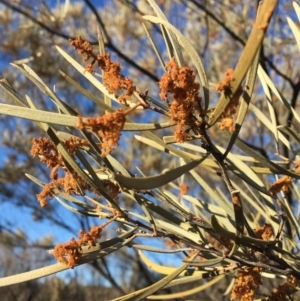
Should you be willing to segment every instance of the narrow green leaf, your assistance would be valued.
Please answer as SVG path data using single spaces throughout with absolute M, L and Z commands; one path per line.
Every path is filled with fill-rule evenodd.
M 147 131 L 151 130 L 162 129 L 174 126 L 174 124 L 173 122 L 155 123 L 130 123 L 126 122 L 122 130 L 125 131 Z
M 146 33 L 147 38 L 149 39 L 151 45 L 154 50 L 159 61 L 163 69 L 165 70 L 165 64 L 161 54 L 152 37 L 145 24 L 143 22 L 142 24 L 144 29 Z
M 183 223 L 179 226 L 174 224 L 172 224 L 168 221 L 157 219 L 156 218 L 157 226 L 162 230 L 167 232 L 165 233 L 170 233 L 175 235 L 186 241 L 193 243 L 193 245 L 198 245 L 199 239 L 199 235 L 200 234 L 191 232 L 191 227 L 189 222 Z
M 274 163 L 268 159 L 252 149 L 244 143 L 238 138 L 237 139 L 235 145 L 250 156 L 251 156 L 263 165 L 267 167 L 275 174 L 284 174 L 292 177 L 298 179 L 300 179 L 300 175 L 279 165 Z M 230 135 L 232 135 L 227 131 L 222 131 L 222 135 L 228 139 L 230 139 Z M 279 139 L 282 134 L 280 132 L 279 134 Z
M 0 104 L 0 113 L 3 114 L 16 117 L 34 121 L 38 122 L 42 122 L 46 123 L 66 126 L 75 127 L 78 122 L 78 117 L 74 116 L 66 115 L 39 110 L 34 110 L 30 108 L 21 107 L 17 106 L 4 104 Z
M 273 217 L 275 216 L 276 212 L 275 208 L 271 199 L 269 199 L 271 202 L 272 206 L 272 210 L 270 212 L 269 207 L 267 202 L 267 204 L 263 202 L 263 200 L 258 198 L 255 193 L 254 193 L 252 188 L 245 184 L 248 189 L 246 190 L 234 182 L 233 185 L 235 188 L 239 190 L 243 199 L 243 201 L 249 203 L 249 206 L 245 205 L 245 207 L 251 208 L 254 209 L 250 211 L 255 212 L 254 210 L 257 210 L 259 214 L 261 214 L 267 222 L 271 223 L 274 228 L 278 226 L 278 224 L 273 222 Z
M 205 281 L 204 284 L 206 288 L 214 283 L 215 283 L 221 280 L 225 276 L 226 272 L 224 269 L 222 270 L 218 270 L 210 272 L 203 272 L 199 273 L 198 271 L 193 273 L 193 275 L 179 278 L 172 281 L 167 285 L 164 287 L 167 288 L 184 284 L 190 284 L 193 282 L 205 279 L 214 278 L 210 281 Z M 152 298 L 152 296 L 148 297 L 148 299 Z M 237 268 L 232 268 L 233 271 Z M 216 282 L 212 281 L 216 279 Z M 156 295 L 153 296 L 154 298 Z M 199 286 L 202 287 L 202 285 Z M 208 286 L 205 285 L 207 284 Z
M 300 23 L 300 7 L 296 1 L 293 1 L 293 6 L 299 21 Z
M 34 114 L 32 109 L 28 108 L 11 105 L 4 104 L 0 104 L 0 113 L 3 114 L 16 117 L 34 121 L 38 122 L 42 122 L 50 124 L 61 125 L 71 127 L 76 127 L 78 123 L 78 117 L 76 116 L 65 115 L 41 110 L 34 110 Z M 174 126 L 173 122 L 157 123 L 134 123 L 128 122 L 130 123 L 125 123 L 123 130 L 126 131 L 144 131 L 160 129 L 166 128 Z
M 133 228 L 133 229 L 117 237 L 101 243 L 94 247 L 87 249 L 87 254 L 83 254 L 78 263 L 77 266 L 84 264 L 88 262 L 91 262 L 97 259 L 105 256 L 115 251 L 123 246 L 122 241 L 132 235 L 137 228 Z M 27 272 L 11 276 L 0 278 L 0 287 L 2 287 L 37 279 L 47 276 L 69 269 L 69 267 L 62 263 L 58 263 L 41 268 L 37 269 Z
M 230 239 L 234 241 L 237 239 L 235 233 L 233 233 L 227 230 L 226 228 L 222 227 L 218 221 L 218 220 L 213 214 L 211 217 L 211 224 L 213 228 L 219 235 Z M 253 244 L 257 245 L 268 246 L 273 246 L 278 242 L 276 241 L 266 241 L 259 239 L 247 236 L 243 236 L 241 239 L 243 243 Z
M 287 17 L 287 21 L 293 33 L 297 43 L 297 44 L 300 52 L 300 33 L 299 29 L 295 23 L 293 22 L 291 18 Z
M 215 190 L 199 175 L 200 174 L 193 170 L 189 172 L 191 173 L 191 174 L 203 189 L 209 196 L 211 199 L 212 200 L 216 201 L 221 208 L 226 212 L 231 219 L 234 219 L 234 213 L 231 204 L 230 205 L 221 198 Z
M 166 27 L 166 31 L 168 35 L 172 45 L 173 51 L 175 55 L 176 60 L 179 66 L 182 67 L 184 64 L 184 60 L 180 45 L 178 43 L 176 35 L 171 31 L 169 31 Z M 160 8 L 156 3 L 154 0 L 148 0 L 149 3 L 159 18 L 160 18 L 168 22 L 167 18 L 166 17 Z
M 288 202 L 288 200 L 284 197 L 282 202 L 281 203 L 284 207 L 285 208 L 284 211 L 287 215 L 287 216 L 293 225 L 297 233 L 298 239 L 300 239 L 300 230 L 299 223 L 296 218 L 294 213 L 293 212 L 293 208 L 291 208 L 291 206 Z
M 233 154 L 229 153 L 226 160 L 226 161 L 231 164 L 227 167 L 235 173 L 238 174 L 240 178 L 241 178 L 246 182 L 253 187 L 266 194 L 270 194 L 269 193 L 265 187 L 265 186 L 261 180 L 247 164 L 242 161 Z M 224 150 L 221 146 L 216 146 L 219 151 L 223 152 Z M 234 166 L 237 170 L 237 171 L 232 167 Z
M 168 275 L 176 271 L 178 269 L 174 267 L 170 267 L 158 264 L 154 262 L 146 256 L 143 252 L 139 251 L 138 253 L 139 253 L 140 258 L 145 265 L 154 272 L 164 275 Z
M 150 200 L 146 199 L 143 197 L 145 205 L 151 210 L 160 216 L 164 219 L 169 221 L 169 222 L 177 225 L 181 227 L 181 225 L 185 222 L 172 212 L 173 211 L 167 210 L 170 208 L 164 208 L 163 206 L 154 204 Z
M 98 43 L 99 49 L 99 53 L 100 55 L 104 55 L 105 53 L 105 44 L 102 32 L 99 26 L 97 26 Z
M 231 91 L 230 96 L 223 92 L 213 112 L 210 116 L 208 122 L 208 128 L 214 125 L 225 110 L 233 96 L 234 96 L 240 87 L 245 75 L 253 61 L 257 52 L 263 41 L 265 34 L 267 28 L 274 10 L 277 6 L 278 0 L 264 0 L 260 8 L 260 11 L 255 22 L 250 35 L 236 67 L 234 71 L 233 77 L 234 79 L 231 84 Z
M 122 299 L 122 300 L 135 301 L 144 300 L 144 299 L 152 294 L 162 288 L 174 279 L 184 271 L 189 265 L 188 261 L 187 263 L 184 263 L 178 268 L 173 272 L 164 278 L 158 281 L 154 284 L 150 286 L 145 290 L 144 290 L 140 293 L 139 291 L 135 292 L 131 297 Z M 189 261 L 192 262 L 198 254 L 197 253 L 193 255 L 192 255 Z
M 11 64 L 14 68 L 18 69 L 18 71 L 25 75 L 28 79 L 32 81 L 41 91 L 55 103 L 64 114 L 69 115 L 79 115 L 75 111 L 68 106 L 61 100 L 60 100 L 54 92 L 46 85 L 43 82 L 35 73 L 31 68 L 25 65 L 23 66 L 26 66 L 26 70 L 17 65 L 13 64 Z M 26 71 L 28 70 L 32 70 L 30 72 Z
M 273 132 L 274 126 L 262 111 L 260 110 L 254 105 L 250 103 L 249 108 L 259 119 L 271 132 Z M 293 152 L 294 152 L 289 142 L 286 137 L 279 132 L 278 135 L 278 137 L 282 143 L 284 143 L 287 148 Z
M 232 225 L 227 218 L 227 213 L 222 207 L 214 205 L 209 202 L 202 201 L 195 198 L 189 195 L 186 195 L 182 197 L 189 202 L 202 209 L 203 209 L 204 212 L 200 211 L 199 216 L 196 217 L 200 217 L 208 223 L 209 223 L 209 215 L 206 213 L 217 215 L 218 217 L 222 217 L 225 219 L 220 219 L 225 222 L 223 223 L 229 222 L 225 225 L 228 226 L 228 229 L 233 231 L 235 230 Z
M 84 210 L 78 209 L 66 203 L 65 201 L 58 197 L 55 197 L 56 200 L 64 207 L 68 210 L 76 214 L 79 214 L 85 216 L 89 216 L 98 217 L 100 213 L 95 210 L 92 211 L 88 210 Z
M 199 267 L 203 268 L 216 265 L 217 264 L 223 261 L 225 257 L 216 257 L 218 258 L 208 259 L 207 259 L 191 263 L 191 266 Z
M 289 112 L 293 112 L 292 113 L 296 120 L 300 123 L 300 117 L 295 110 L 291 105 L 287 99 L 280 93 L 275 85 L 268 75 L 263 69 L 261 66 L 260 69 L 263 75 L 266 82 L 272 91 L 277 97 L 282 104 L 286 107 Z
M 164 188 L 158 190 L 163 193 L 163 194 L 166 198 L 167 201 L 171 201 L 172 203 L 176 205 L 177 209 L 178 207 L 180 211 L 186 213 L 188 215 L 190 212 L 190 208 L 183 203 L 178 201 L 178 195 L 173 194 L 169 189 L 162 189 Z M 170 184 L 172 184 L 171 182 Z
M 46 85 L 43 81 L 37 74 L 35 71 L 25 64 L 22 64 L 25 71 L 27 71 L 29 75 L 36 79 L 36 80 L 42 84 L 42 86 L 46 87 Z M 14 66 L 15 66 L 17 65 L 11 64 Z
M 225 152 L 223 155 L 224 160 L 227 156 L 227 155 L 233 146 L 235 142 L 242 127 L 243 121 L 244 123 L 245 118 L 252 95 L 256 78 L 257 71 L 259 60 L 259 58 L 260 48 L 259 48 L 249 69 L 247 73 L 245 88 L 242 95 L 241 100 L 240 106 L 237 118 L 236 120 L 235 129 L 232 135 Z
M 227 156 L 227 155 L 233 146 L 235 142 L 242 127 L 243 121 L 244 123 L 245 118 L 252 95 L 256 78 L 259 61 L 260 51 L 260 47 L 259 47 L 251 65 L 247 73 L 246 82 L 244 86 L 245 87 L 241 98 L 240 106 L 238 114 L 235 125 L 235 129 L 232 135 L 225 152 L 223 155 L 224 160 Z M 261 1 L 260 3 L 257 11 L 257 15 L 259 14 L 261 5 Z
M 105 53 L 105 44 L 102 32 L 99 27 L 98 25 L 97 28 L 98 39 L 99 49 L 99 53 L 100 55 L 104 55 Z M 112 99 L 106 95 L 104 95 L 104 104 L 110 108 L 112 108 Z M 101 69 L 102 77 L 104 77 L 106 71 L 102 70 Z M 106 110 L 106 112 L 110 112 L 110 110 Z
M 140 250 L 142 250 L 156 253 L 171 254 L 178 253 L 194 251 L 193 250 L 192 248 L 169 249 L 162 249 L 146 245 L 131 243 L 130 242 L 130 247 Z
M 149 138 L 137 135 L 134 136 L 137 140 L 148 145 L 157 149 L 165 152 L 172 155 L 175 155 L 186 160 L 195 160 L 200 159 L 200 156 L 197 156 L 188 152 L 185 152 L 173 146 L 165 144 L 163 141 L 153 134 L 149 133 L 153 135 L 147 135 Z M 207 158 L 207 154 L 205 154 L 206 158 L 206 160 L 201 163 L 201 167 L 215 174 L 215 170 L 213 168 L 219 169 L 218 165 L 214 160 Z
M 258 75 L 260 80 L 265 94 L 267 99 L 267 103 L 271 119 L 272 124 L 272 128 L 270 129 L 274 135 L 276 142 L 277 146 L 278 144 L 278 134 L 276 117 L 275 112 L 271 98 L 271 94 L 269 90 L 268 86 L 264 77 L 264 72 L 263 74 L 261 66 L 259 66 L 258 71 Z
M 5 78 L 0 80 L 0 85 L 7 93 L 7 94 L 11 96 L 11 97 L 14 101 L 16 103 L 20 106 L 24 107 L 28 107 L 28 106 L 24 98 L 21 97 L 13 88 L 7 81 Z
M 130 191 L 129 194 L 131 194 L 134 200 L 139 204 L 145 215 L 148 220 L 148 222 L 152 225 L 152 229 L 155 234 L 157 232 L 156 225 L 156 220 L 148 208 L 147 203 L 146 203 L 144 198 L 140 197 L 139 195 L 132 191 Z
M 141 178 L 126 177 L 126 176 L 119 174 L 114 173 L 114 179 L 123 187 L 129 189 L 144 190 L 153 189 L 164 185 L 176 179 L 185 173 L 199 165 L 206 158 L 202 158 L 188 163 L 187 164 L 166 172 L 161 174 L 161 175 L 149 177 Z
M 172 300 L 181 299 L 183 295 L 184 296 L 187 296 L 195 294 L 201 291 L 209 289 L 211 286 L 217 283 L 222 280 L 225 276 L 226 275 L 220 275 L 215 277 L 211 280 L 204 283 L 205 284 L 198 285 L 194 288 L 185 291 L 181 291 L 177 293 L 173 293 L 165 295 L 153 295 L 148 297 L 147 299 L 152 300 Z M 183 279 L 176 279 L 164 287 L 167 288 L 175 285 L 179 285 L 187 282 L 182 281 Z M 200 276 L 191 276 L 189 277 L 184 277 L 184 278 L 189 284 L 196 279 L 199 280 Z M 206 273 L 202 275 L 209 275 L 209 273 Z M 213 277 L 212 273 L 211 273 L 210 277 Z M 190 278 L 194 277 L 193 278 L 195 279 L 189 279 Z M 207 277 L 201 277 L 204 278 L 209 278 Z M 174 283 L 176 280 L 176 284 Z
M 280 131 L 286 134 L 299 145 L 300 145 L 300 133 L 293 129 L 289 127 L 282 125 L 281 125 L 277 127 Z
M 110 168 L 111 171 L 115 171 L 114 170 L 119 172 L 123 174 L 124 175 L 130 176 L 131 175 L 123 165 L 113 157 L 112 156 L 108 154 L 106 157 L 106 158 L 113 168 Z
M 77 82 L 64 72 L 60 70 L 59 69 L 59 73 L 71 84 L 79 91 L 88 98 L 90 99 L 96 104 L 105 110 L 109 112 L 113 112 L 114 110 L 108 105 L 100 99 L 98 98 L 93 94 L 84 88 Z

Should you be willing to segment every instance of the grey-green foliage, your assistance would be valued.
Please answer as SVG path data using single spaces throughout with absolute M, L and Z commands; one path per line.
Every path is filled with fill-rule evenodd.
M 127 117 L 123 131 L 139 131 L 135 138 L 149 147 L 168 154 L 177 165 L 170 170 L 163 171 L 158 175 L 150 175 L 144 170 L 140 171 L 141 176 L 135 177 L 136 169 L 127 170 L 117 156 L 110 155 L 101 158 L 101 140 L 97 134 L 89 135 L 86 129 L 77 130 L 78 113 L 50 89 L 30 67 L 13 65 L 17 72 L 21 72 L 40 89 L 57 108 L 57 112 L 48 113 L 37 109 L 34 100 L 22 96 L 4 79 L 0 81 L 0 87 L 9 94 L 16 105 L 0 104 L 0 113 L 34 121 L 53 141 L 69 169 L 75 172 L 99 198 L 83 192 L 81 197 L 53 188 L 52 195 L 61 205 L 76 214 L 112 219 L 122 225 L 122 233 L 89 247 L 82 246 L 82 256 L 76 265 L 81 265 L 98 259 L 127 247 L 138 249 L 143 262 L 155 272 L 164 276 L 150 286 L 113 300 L 127 300 L 160 299 L 167 297 L 153 294 L 163 288 L 199 281 L 195 288 L 168 295 L 169 299 L 190 295 L 207 288 L 224 278 L 228 271 L 230 277 L 242 267 L 259 267 L 263 277 L 292 276 L 300 278 L 299 256 L 296 242 L 300 237 L 298 218 L 283 192 L 276 194 L 270 187 L 270 176 L 286 179 L 293 178 L 295 182 L 290 189 L 292 198 L 297 199 L 300 193 L 296 182 L 300 177 L 296 170 L 287 168 L 284 160 L 270 160 L 240 140 L 237 135 L 247 122 L 246 114 L 250 112 L 267 128 L 276 145 L 282 144 L 296 155 L 295 146 L 299 141 L 299 133 L 292 129 L 277 124 L 270 92 L 274 93 L 298 123 L 300 119 L 298 114 L 287 100 L 278 91 L 275 84 L 260 66 L 257 57 L 270 17 L 270 12 L 275 9 L 277 1 L 265 0 L 258 14 L 256 23 L 235 70 L 231 94 L 222 93 L 213 111 L 206 111 L 210 106 L 208 80 L 200 57 L 191 42 L 169 23 L 155 3 L 149 0 L 157 16 L 145 16 L 144 19 L 160 25 L 170 54 L 176 57 L 178 65 L 183 64 L 183 53 L 188 55 L 195 68 L 202 88 L 205 114 L 199 119 L 199 128 L 195 129 L 191 140 L 177 144 L 173 136 L 161 136 L 163 128 L 171 134 L 174 129 L 173 120 L 166 120 L 166 104 L 160 101 L 158 95 L 135 94 L 151 105 L 145 110 L 164 115 L 161 122 L 137 123 Z M 118 96 L 109 92 L 101 79 L 89 73 L 64 50 L 57 46 L 58 52 L 99 91 L 106 101 L 89 94 L 88 90 L 68 78 L 82 94 L 89 97 L 99 108 L 114 113 L 113 103 L 126 110 L 129 102 L 137 102 L 133 95 L 126 104 L 118 102 Z M 217 123 L 246 76 L 245 88 L 242 94 L 234 133 L 218 129 Z M 69 268 L 63 262 L 39 269 L 0 279 L 0 285 L 4 286 L 40 278 Z M 171 253 L 182 253 L 182 262 L 178 268 L 155 264 L 143 251 L 160 253 L 165 259 Z M 256 74 L 265 92 L 270 118 L 251 101 Z M 63 142 L 72 135 L 83 137 L 88 143 L 76 151 L 72 157 Z M 105 185 L 108 181 L 119 186 L 122 198 L 130 200 L 135 204 L 127 208 L 112 195 Z M 266 240 L 256 236 L 255 228 L 270 224 L 275 234 Z M 159 247 L 153 247 L 148 240 L 165 238 L 177 243 L 178 247 L 170 248 L 163 244 Z M 221 176 L 222 190 L 206 179 L 207 174 Z M 287 19 L 299 46 L 300 34 L 293 20 Z M 178 183 L 191 185 L 191 189 L 184 195 L 179 194 L 183 189 Z M 31 175 L 26 176 L 43 188 L 46 184 Z M 288 236 L 285 226 L 287 220 L 291 228 L 292 237 Z M 148 238 L 143 245 L 135 243 L 136 238 Z M 228 141 L 228 145 L 219 145 L 217 137 Z M 289 133 L 294 139 L 293 145 L 283 133 Z M 199 253 L 202 261 L 193 262 Z M 299 6 L 294 3 L 299 18 Z M 183 260 L 188 251 L 190 258 Z M 204 285 L 201 280 L 210 278 Z M 198 120 L 196 109 L 193 117 Z M 205 194 L 207 198 L 198 197 Z M 261 256 L 265 258 L 262 263 Z

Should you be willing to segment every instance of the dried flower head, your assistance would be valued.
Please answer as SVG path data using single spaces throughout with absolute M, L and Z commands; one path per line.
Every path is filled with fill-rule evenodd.
M 95 240 L 101 237 L 102 233 L 103 226 L 96 226 L 92 227 L 88 233 L 80 229 L 79 236 L 78 240 L 71 238 L 70 242 L 64 243 L 59 244 L 55 246 L 53 253 L 54 257 L 60 262 L 67 264 L 70 268 L 74 268 L 74 267 L 79 261 L 82 255 L 82 246 L 87 244 L 90 247 L 95 246 Z
M 188 185 L 183 182 L 179 184 L 181 185 L 179 186 L 180 190 L 180 194 L 182 195 L 186 195 L 188 193 L 189 187 Z
M 289 291 L 290 290 L 300 285 L 300 280 L 299 280 L 293 276 L 289 276 L 284 284 L 280 285 L 276 288 L 274 288 L 270 296 L 266 299 L 263 300 L 268 301 L 278 301 L 287 300 L 287 295 Z
M 45 163 L 48 168 L 54 168 L 58 166 L 62 166 L 64 165 L 63 161 L 63 157 L 59 153 L 55 145 L 50 139 L 45 137 L 40 137 L 42 138 L 33 138 L 32 143 L 31 151 L 30 151 L 32 156 L 35 157 L 35 156 L 39 156 L 41 162 Z
M 51 182 L 45 185 L 41 193 L 37 194 L 37 198 L 41 206 L 45 206 L 48 204 L 48 200 L 52 198 L 55 194 L 54 192 L 56 188 L 60 191 L 64 191 L 69 194 L 73 193 L 80 194 L 82 190 L 92 190 L 90 186 L 69 166 L 67 166 L 62 155 L 58 151 L 55 144 L 48 138 L 43 137 L 37 139 L 35 137 L 32 141 L 31 155 L 35 156 L 39 156 L 41 162 L 45 163 L 47 167 L 52 169 L 50 174 Z M 87 141 L 78 137 L 73 136 L 62 142 L 62 143 L 70 155 L 74 157 L 75 153 L 80 147 L 89 145 Z M 66 176 L 59 179 L 58 174 L 59 169 L 63 170 Z
M 264 239 L 262 240 L 269 241 L 274 235 L 274 233 L 272 225 L 268 223 L 266 223 L 261 227 L 258 226 L 255 230 L 255 231 L 257 238 Z
M 53 253 L 54 256 L 58 261 L 68 265 L 70 268 L 74 268 L 74 266 L 78 263 L 80 258 L 82 254 L 82 249 L 78 242 L 73 238 L 67 243 L 62 243 L 55 246 Z
M 36 195 L 39 202 L 42 208 L 48 205 L 48 199 L 51 199 L 54 195 L 53 191 L 57 186 L 57 184 L 53 181 L 48 184 L 45 184 L 42 191 L 38 194 Z
M 79 120 L 77 128 L 82 129 L 86 127 L 90 127 L 92 131 L 97 133 L 102 140 L 102 151 L 101 156 L 105 156 L 108 154 L 118 146 L 118 142 L 121 134 L 121 130 L 123 129 L 126 119 L 126 114 L 121 108 L 116 111 L 105 115 L 92 118 L 83 118 L 79 116 Z
M 71 39 L 68 41 L 77 49 L 79 54 L 83 56 L 83 59 L 86 64 L 86 71 L 93 73 L 95 72 L 94 65 L 96 61 L 99 68 L 104 71 L 103 84 L 107 89 L 109 93 L 116 95 L 117 91 L 121 89 L 125 89 L 125 94 L 118 97 L 121 102 L 128 100 L 131 96 L 135 90 L 133 83 L 129 78 L 125 77 L 121 74 L 121 68 L 119 63 L 112 62 L 110 58 L 110 54 L 106 53 L 103 55 L 97 55 L 93 53 L 93 48 L 88 41 L 84 41 L 80 36 L 73 40 Z
M 243 301 L 251 301 L 254 299 L 255 293 L 259 287 L 261 283 L 261 279 L 260 268 L 256 267 L 247 267 L 240 270 L 237 276 L 236 281 L 231 293 L 231 300 L 233 300 L 237 299 Z
M 226 96 L 231 98 L 230 102 L 220 117 L 218 124 L 221 130 L 228 129 L 232 133 L 235 129 L 233 120 L 233 116 L 236 112 L 239 103 L 239 99 L 242 93 L 243 92 L 241 86 L 238 90 L 234 95 L 232 95 L 231 86 L 231 82 L 234 81 L 234 76 L 233 78 L 234 70 L 232 69 L 228 69 L 225 74 L 225 76 L 224 80 L 217 84 L 216 88 L 216 92 L 217 91 L 221 93 L 223 92 Z
M 193 126 L 195 119 L 192 117 L 195 110 L 195 107 L 201 103 L 201 98 L 199 95 L 200 84 L 194 81 L 196 76 L 194 70 L 189 67 L 179 67 L 173 57 L 166 65 L 166 71 L 159 81 L 159 85 L 161 93 L 160 94 L 161 99 L 167 101 L 169 105 L 169 115 L 171 119 L 177 122 L 177 127 L 175 133 L 174 133 L 176 141 L 182 143 L 188 139 L 188 135 L 184 129 L 185 125 Z M 168 93 L 171 93 L 173 100 L 170 105 L 168 101 Z
M 216 91 L 221 93 L 224 92 L 225 94 L 230 96 L 231 94 L 231 83 L 234 79 L 233 74 L 234 74 L 234 70 L 231 68 L 226 71 L 224 80 L 220 82 L 216 85 Z
M 85 231 L 81 230 L 80 229 L 79 235 L 79 239 L 78 241 L 80 245 L 86 244 L 90 247 L 95 246 L 96 239 L 100 238 L 102 234 L 103 226 L 94 226 L 86 233 Z
M 289 176 L 285 175 L 273 183 L 269 191 L 271 194 L 275 195 L 281 191 L 282 190 L 285 194 L 289 192 L 289 190 L 288 186 L 293 183 L 293 179 Z

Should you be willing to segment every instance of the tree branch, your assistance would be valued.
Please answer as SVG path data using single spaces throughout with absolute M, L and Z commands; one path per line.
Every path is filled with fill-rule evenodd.
M 31 15 L 25 11 L 16 6 L 15 6 L 8 2 L 4 0 L 0 0 L 0 4 L 1 3 L 10 9 L 24 16 L 29 19 L 34 23 L 38 25 L 45 30 L 50 33 L 54 35 L 59 36 L 67 40 L 71 39 L 75 39 L 75 37 L 69 36 L 61 32 L 46 25 L 42 22 L 38 20 Z M 111 42 L 108 40 L 105 44 L 105 46 L 114 52 L 122 59 L 133 67 L 147 76 L 155 82 L 159 81 L 158 80 L 158 77 L 150 72 L 146 69 L 141 66 L 127 56 L 120 50 Z M 98 45 L 98 41 L 91 41 L 90 44 L 94 45 Z M 102 27 L 101 23 L 100 24 Z

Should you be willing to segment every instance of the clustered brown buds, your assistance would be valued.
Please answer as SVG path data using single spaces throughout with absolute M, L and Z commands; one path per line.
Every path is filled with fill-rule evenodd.
M 79 117 L 79 121 L 77 127 L 77 128 L 82 129 L 86 127 L 90 127 L 93 132 L 97 133 L 102 140 L 101 147 L 102 151 L 101 155 L 104 157 L 118 146 L 118 142 L 121 134 L 121 130 L 123 129 L 126 119 L 126 113 L 121 109 L 115 110 L 115 112 L 92 118 L 85 118 Z
M 234 95 L 230 95 L 232 94 L 231 87 L 231 82 L 234 81 L 234 70 L 232 69 L 228 69 L 225 74 L 225 76 L 224 80 L 217 84 L 216 89 L 216 91 L 222 93 L 222 92 L 229 97 L 231 97 L 230 103 L 228 105 L 225 110 L 220 117 L 218 124 L 221 130 L 228 129 L 232 133 L 235 129 L 233 120 L 233 116 L 236 112 L 239 103 L 239 99 L 242 93 L 243 92 L 241 86 L 238 90 Z
M 200 84 L 195 81 L 196 74 L 192 68 L 188 67 L 179 67 L 173 57 L 166 65 L 166 71 L 159 81 L 159 85 L 161 93 L 160 94 L 161 99 L 167 101 L 169 105 L 169 117 L 173 120 L 177 122 L 177 127 L 174 135 L 177 142 L 182 143 L 188 139 L 188 136 L 183 127 L 187 125 L 193 127 L 195 120 L 193 114 L 197 105 L 198 107 L 201 102 L 201 98 L 199 95 Z M 168 93 L 171 93 L 173 100 L 171 104 L 169 104 L 168 97 Z
M 271 294 L 268 298 L 262 299 L 262 301 L 273 301 L 288 300 L 288 292 L 294 288 L 299 287 L 300 283 L 300 280 L 293 276 L 289 276 L 286 281 L 286 282 L 280 285 L 276 288 L 274 288 Z
M 82 255 L 82 246 L 86 244 L 90 247 L 95 246 L 96 239 L 100 238 L 102 234 L 102 231 L 105 225 L 100 226 L 96 226 L 91 228 L 89 232 L 86 232 L 80 229 L 79 235 L 79 239 L 77 240 L 73 238 L 69 242 L 56 245 L 53 251 L 54 257 L 60 262 L 67 264 L 70 268 L 74 268 L 74 267 L 79 261 Z
M 46 206 L 48 203 L 48 199 L 53 197 L 55 189 L 62 190 L 69 194 L 73 193 L 80 194 L 82 190 L 92 190 L 90 186 L 70 167 L 65 162 L 62 155 L 57 151 L 56 145 L 48 138 L 43 137 L 36 139 L 35 137 L 32 141 L 32 145 L 31 152 L 32 156 L 39 156 L 41 162 L 45 163 L 48 168 L 53 168 L 50 174 L 51 182 L 45 185 L 41 193 L 36 196 L 42 206 Z M 77 149 L 83 146 L 87 146 L 89 144 L 86 140 L 73 136 L 68 139 L 62 142 L 62 143 L 67 150 L 70 155 L 74 157 L 74 155 Z M 65 172 L 65 176 L 60 178 L 58 176 L 58 172 L 60 168 Z
M 273 183 L 269 190 L 269 192 L 273 195 L 275 195 L 281 191 L 286 194 L 290 191 L 289 190 L 288 186 L 293 183 L 293 179 L 289 176 L 285 175 Z
M 86 63 L 86 71 L 93 73 L 95 72 L 94 66 L 96 62 L 100 69 L 104 71 L 103 81 L 103 85 L 107 88 L 108 92 L 116 95 L 117 91 L 121 89 L 125 89 L 125 94 L 120 96 L 119 96 L 118 100 L 122 102 L 128 100 L 131 96 L 135 90 L 132 80 L 126 77 L 121 74 L 121 70 L 120 63 L 114 62 L 111 61 L 109 52 L 102 55 L 97 55 L 93 53 L 93 47 L 89 42 L 85 41 L 79 36 L 77 39 L 69 39 L 70 44 L 74 46 L 78 50 L 79 54 L 83 56 L 83 58 Z
M 268 241 L 274 236 L 274 232 L 271 224 L 267 223 L 265 223 L 262 227 L 258 226 L 255 230 L 255 235 L 256 233 L 257 238 L 264 239 L 262 240 Z
M 253 301 L 255 294 L 261 283 L 261 272 L 260 268 L 256 267 L 246 267 L 241 269 L 240 269 L 237 276 L 236 281 L 231 293 L 231 300 L 233 300 L 237 299 L 241 301 Z

